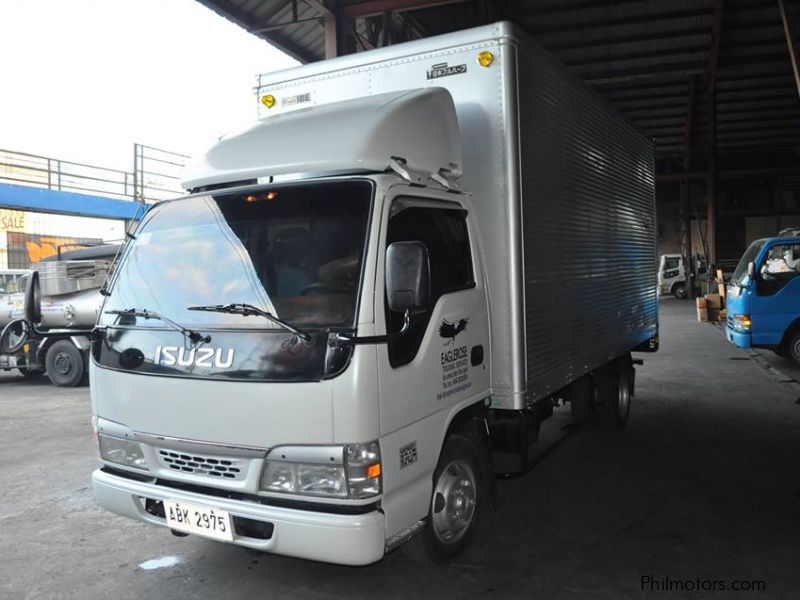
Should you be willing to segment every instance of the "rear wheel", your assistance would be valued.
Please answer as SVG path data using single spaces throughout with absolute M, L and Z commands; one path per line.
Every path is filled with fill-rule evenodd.
M 447 439 L 433 477 L 433 492 L 423 536 L 426 552 L 434 562 L 445 562 L 459 553 L 465 548 L 479 524 L 486 500 L 487 487 L 483 479 L 479 453 L 470 439 L 462 435 L 454 434 Z
M 616 386 L 615 393 L 607 395 L 607 411 L 612 422 L 620 429 L 624 428 L 629 418 L 630 408 L 633 399 L 634 385 L 634 368 L 625 361 L 620 361 L 617 369 Z
M 634 396 L 635 380 L 635 371 L 628 356 L 603 367 L 597 374 L 597 390 L 598 400 L 602 403 L 604 420 L 614 427 L 621 429 L 625 427 L 629 416 L 631 404 Z
M 686 288 L 684 283 L 676 283 L 672 289 L 672 293 L 676 298 L 681 299 L 686 299 L 687 294 Z
M 69 340 L 58 340 L 47 350 L 45 362 L 47 375 L 53 384 L 60 387 L 73 387 L 79 384 L 83 378 L 85 369 L 85 362 L 82 352 Z

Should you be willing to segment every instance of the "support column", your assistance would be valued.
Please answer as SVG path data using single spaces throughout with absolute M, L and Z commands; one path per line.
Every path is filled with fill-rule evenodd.
M 716 251 L 716 197 L 717 193 L 716 168 L 716 131 L 717 127 L 716 118 L 716 90 L 709 92 L 709 150 L 707 174 L 707 197 L 706 256 L 708 263 L 708 268 L 712 269 L 717 260 Z
M 681 243 L 681 252 L 686 278 L 686 290 L 689 298 L 694 299 L 694 287 L 692 261 L 691 199 L 690 195 L 691 191 L 690 180 L 688 176 L 691 164 L 691 153 L 693 126 L 693 119 L 695 95 L 695 78 L 691 77 L 689 83 L 685 132 L 684 130 L 683 169 L 684 176 L 679 183 L 680 197 Z
M 336 57 L 338 48 L 337 43 L 337 20 L 335 14 L 329 13 L 324 16 L 325 53 L 325 58 L 330 59 Z
M 783 28 L 792 67 L 794 78 L 799 97 L 800 95 L 800 74 L 798 64 L 798 60 L 796 42 L 797 39 L 796 34 L 795 24 L 790 13 L 785 4 L 784 0 L 777 0 Z
M 703 240 L 708 269 L 711 270 L 716 261 L 716 151 L 716 90 L 717 70 L 721 39 L 724 11 L 724 0 L 715 0 L 707 81 L 709 120 L 709 145 L 708 154 L 706 195 L 707 199 L 706 232 Z

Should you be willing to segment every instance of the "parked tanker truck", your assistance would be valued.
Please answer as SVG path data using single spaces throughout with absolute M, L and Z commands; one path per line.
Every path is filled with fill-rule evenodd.
M 0 294 L 0 370 L 17 370 L 26 377 L 33 378 L 46 374 L 54 385 L 66 387 L 76 386 L 84 380 L 87 372 L 91 330 L 97 319 L 102 301 L 101 288 L 105 281 L 118 250 L 119 245 L 104 245 L 65 252 L 34 264 L 32 270 L 21 275 L 16 286 Z M 29 315 L 26 306 L 30 306 L 34 313 Z

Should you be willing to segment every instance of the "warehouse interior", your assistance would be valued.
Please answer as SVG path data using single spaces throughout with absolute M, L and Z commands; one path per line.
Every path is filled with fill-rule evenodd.
M 610 2 L 599 0 L 199 0 L 203 4 L 306 64 L 311 62 L 503 20 L 512 21 L 557 58 L 655 143 L 656 157 L 659 253 L 699 254 L 706 263 L 730 272 L 750 242 L 800 224 L 800 81 L 798 77 L 797 13 L 800 8 L 788 0 L 695 0 L 686 2 L 633 0 Z

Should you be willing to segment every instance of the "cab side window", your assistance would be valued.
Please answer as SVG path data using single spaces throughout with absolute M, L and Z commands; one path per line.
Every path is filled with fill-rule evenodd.
M 475 287 L 474 276 L 466 218 L 467 212 L 459 209 L 410 206 L 395 213 L 389 220 L 387 232 L 387 246 L 397 241 L 420 241 L 428 247 L 431 279 L 431 301 L 426 311 L 411 316 L 411 329 L 403 338 L 389 344 L 388 349 L 391 367 L 398 367 L 409 363 L 416 355 L 429 324 L 431 315 L 438 299 L 443 295 Z M 397 332 L 402 327 L 403 314 L 391 312 L 385 304 L 387 332 Z
M 800 275 L 800 245 L 784 244 L 778 244 L 770 248 L 759 268 L 759 276 L 757 280 L 757 294 L 763 296 L 774 295 L 791 280 Z

